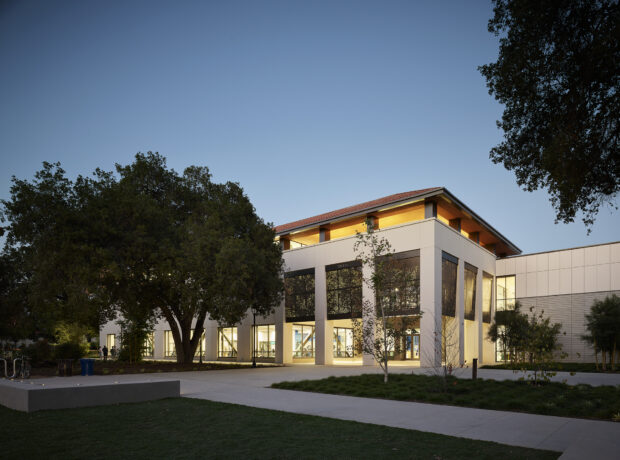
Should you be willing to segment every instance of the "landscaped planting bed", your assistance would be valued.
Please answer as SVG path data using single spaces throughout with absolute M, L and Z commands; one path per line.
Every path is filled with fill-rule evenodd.
M 615 370 L 612 372 L 608 363 L 607 368 L 604 372 L 600 363 L 598 371 L 595 363 L 552 363 L 548 368 L 550 371 L 567 372 L 579 372 L 594 373 L 599 372 L 612 373 L 620 373 L 620 365 L 617 365 Z M 511 370 L 515 369 L 515 366 L 510 364 L 498 364 L 496 365 L 485 365 L 480 368 L 485 369 L 504 369 Z M 529 370 L 534 370 L 534 366 L 526 364 L 519 364 L 517 367 L 518 370 L 524 369 Z
M 525 412 L 537 414 L 610 420 L 620 421 L 620 386 L 593 386 L 581 384 L 572 386 L 560 383 L 545 383 L 535 386 L 527 382 L 507 380 L 501 381 L 459 379 L 449 376 L 445 380 L 437 376 L 402 374 L 390 374 L 388 384 L 383 384 L 383 374 L 365 374 L 360 376 L 340 377 L 330 377 L 325 379 L 275 383 L 273 388 L 376 398 L 421 402 L 488 409 Z

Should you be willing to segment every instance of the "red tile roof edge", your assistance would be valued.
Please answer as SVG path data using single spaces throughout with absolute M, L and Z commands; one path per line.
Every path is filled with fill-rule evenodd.
M 358 204 L 310 217 L 281 225 L 275 227 L 276 234 L 312 225 L 350 215 L 356 213 L 408 199 L 431 192 L 443 189 L 443 187 L 433 187 L 424 189 L 399 193 Z

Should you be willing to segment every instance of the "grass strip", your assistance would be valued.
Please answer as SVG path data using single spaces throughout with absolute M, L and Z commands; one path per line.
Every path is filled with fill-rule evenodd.
M 470 379 L 458 379 L 450 376 L 445 380 L 436 376 L 404 374 L 390 374 L 388 384 L 383 384 L 383 374 L 364 374 L 364 375 L 345 377 L 330 377 L 325 379 L 275 383 L 273 388 L 396 400 L 421 402 L 487 409 L 524 412 L 536 414 L 620 421 L 620 386 L 611 386 L 569 385 L 553 382 L 535 386 L 523 381 L 478 379 L 474 381 Z
M 9 459 L 42 457 L 54 459 L 87 458 L 91 459 L 110 458 L 291 458 L 295 459 L 344 458 L 497 459 L 556 459 L 560 453 L 511 446 L 383 426 L 261 409 L 194 399 L 178 398 L 142 403 L 37 412 L 29 414 L 13 411 L 0 406 L 0 442 L 3 458 Z

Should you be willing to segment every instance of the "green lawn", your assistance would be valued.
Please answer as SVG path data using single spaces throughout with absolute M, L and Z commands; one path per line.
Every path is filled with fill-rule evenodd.
M 575 372 L 584 372 L 591 373 L 602 372 L 611 373 L 610 366 L 608 363 L 606 372 L 601 370 L 601 366 L 599 363 L 599 370 L 596 369 L 595 363 L 554 363 L 549 367 L 552 371 Z M 483 369 L 506 369 L 511 370 L 515 368 L 510 364 L 499 364 L 495 365 L 487 365 L 480 367 Z M 526 364 L 522 366 L 519 364 L 519 370 L 523 367 L 528 370 L 533 370 L 533 367 Z M 614 373 L 620 373 L 620 366 L 616 366 Z
M 423 402 L 489 409 L 527 412 L 538 414 L 611 420 L 620 416 L 620 387 L 580 385 L 571 386 L 559 383 L 550 383 L 535 387 L 526 382 L 460 379 L 449 377 L 445 389 L 440 378 L 435 376 L 403 374 L 390 374 L 388 384 L 383 384 L 383 374 L 366 374 L 361 376 L 343 377 L 330 377 L 326 379 L 276 383 L 271 386 L 275 388 L 399 400 Z
M 553 452 L 529 449 L 375 425 L 274 411 L 193 399 L 178 398 L 152 402 L 88 408 L 38 412 L 30 414 L 13 411 L 0 406 L 0 443 L 3 459 L 30 458 L 206 458 L 315 458 L 403 458 L 448 459 L 452 458 L 555 459 L 560 455 Z

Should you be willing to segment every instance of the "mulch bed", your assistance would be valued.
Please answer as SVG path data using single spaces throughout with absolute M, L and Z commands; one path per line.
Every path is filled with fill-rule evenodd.
M 155 361 L 146 361 L 138 363 L 131 363 L 108 360 L 96 360 L 94 364 L 94 375 L 110 375 L 131 374 L 172 372 L 204 371 L 249 368 L 250 364 L 230 363 L 224 363 L 210 362 L 201 364 L 197 362 L 192 363 L 180 364 L 175 362 Z M 58 368 L 56 363 L 49 362 L 43 365 L 32 366 L 31 377 L 50 377 L 58 375 Z M 80 369 L 79 361 L 73 365 L 73 375 L 80 375 L 81 367 Z M 268 367 L 263 364 L 258 363 L 256 367 Z

